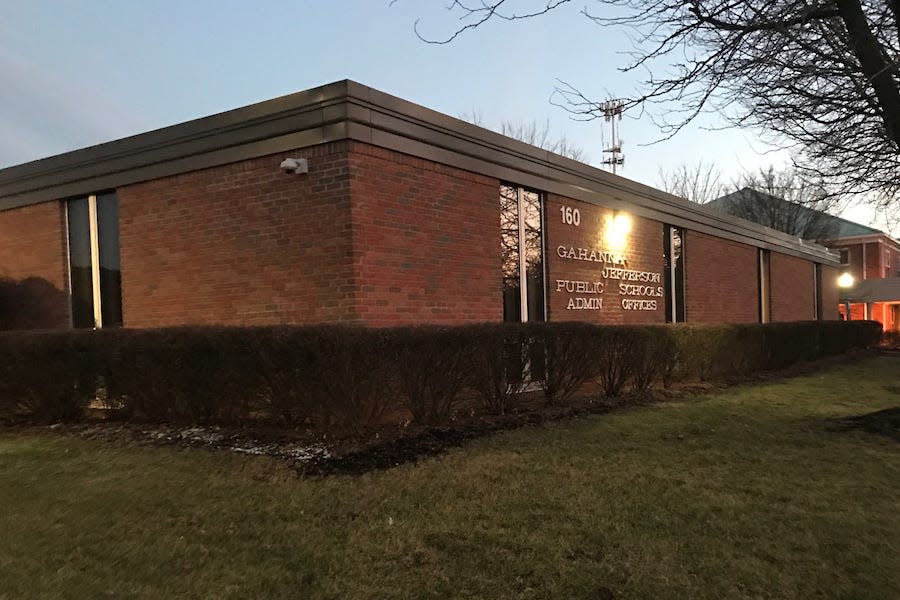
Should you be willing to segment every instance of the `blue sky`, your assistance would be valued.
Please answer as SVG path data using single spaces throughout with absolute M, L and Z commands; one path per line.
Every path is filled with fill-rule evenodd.
M 628 96 L 638 82 L 616 69 L 627 61 L 629 42 L 623 31 L 601 28 L 577 14 L 581 4 L 531 21 L 490 23 L 446 46 L 424 44 L 414 35 L 413 24 L 420 18 L 420 32 L 438 37 L 452 30 L 456 18 L 445 10 L 450 0 L 371 0 L 219 1 L 0 0 L 0 168 L 200 117 L 337 80 L 349 78 L 451 115 L 478 112 L 488 127 L 505 120 L 521 122 L 549 120 L 553 130 L 583 148 L 594 165 L 602 159 L 602 122 L 577 122 L 547 101 L 558 78 L 574 84 L 591 97 Z M 683 162 L 714 161 L 728 178 L 742 171 L 786 162 L 786 153 L 774 152 L 750 131 L 707 131 L 701 127 L 718 123 L 711 114 L 669 141 L 647 146 L 662 136 L 649 118 L 623 120 L 626 162 L 622 175 L 654 186 L 660 168 L 671 169 Z M 851 210 L 848 216 L 867 222 L 867 212 Z

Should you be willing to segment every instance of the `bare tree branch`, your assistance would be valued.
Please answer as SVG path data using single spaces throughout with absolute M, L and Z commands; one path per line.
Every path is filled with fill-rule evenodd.
M 467 31 L 474 29 L 492 19 L 511 21 L 527 19 L 547 14 L 560 6 L 571 2 L 571 0 L 548 0 L 544 6 L 536 10 L 519 13 L 505 13 L 500 10 L 508 0 L 495 0 L 491 2 L 482 0 L 477 4 L 472 4 L 458 0 L 454 0 L 447 9 L 450 11 L 459 10 L 462 14 L 460 21 L 470 20 L 470 22 L 460 27 L 447 37 L 443 38 L 429 38 L 422 35 L 419 30 L 420 19 L 415 21 L 414 28 L 415 34 L 424 42 L 432 44 L 448 44 Z
M 558 137 L 553 136 L 549 118 L 542 122 L 535 120 L 528 122 L 503 121 L 496 130 L 497 132 L 548 151 L 555 153 L 580 162 L 586 162 L 587 156 L 585 151 L 570 141 L 565 135 Z M 493 129 L 484 124 L 483 114 L 479 111 L 475 110 L 468 113 L 459 114 L 459 118 L 479 126 Z
M 646 73 L 639 92 L 626 100 L 627 112 L 646 111 L 668 139 L 705 112 L 719 113 L 731 126 L 756 128 L 774 143 L 793 150 L 796 169 L 805 179 L 827 181 L 830 190 L 876 198 L 881 206 L 896 206 L 900 192 L 900 0 L 594 0 L 592 7 L 585 7 L 579 12 L 601 27 L 622 27 L 635 36 L 630 62 L 621 66 L 622 71 Z M 512 21 L 539 17 L 567 5 L 567 0 L 478 0 L 471 3 L 455 0 L 449 8 L 464 24 L 445 37 L 425 40 L 435 43 L 449 43 L 464 33 L 493 21 Z M 567 108 L 575 119 L 603 118 L 600 100 L 572 85 L 560 81 L 550 101 Z
M 721 182 L 721 173 L 713 163 L 706 163 L 701 161 L 693 165 L 683 163 L 669 172 L 661 168 L 658 172 L 658 181 L 659 187 L 667 192 L 693 202 L 703 204 L 715 199 L 727 192 L 727 187 Z
M 744 172 L 730 184 L 731 192 L 712 201 L 710 205 L 731 214 L 804 239 L 823 241 L 831 239 L 837 234 L 838 222 L 832 217 L 843 210 L 846 204 L 845 198 L 831 190 L 826 182 L 807 178 L 794 168 L 777 169 L 770 167 L 753 172 Z

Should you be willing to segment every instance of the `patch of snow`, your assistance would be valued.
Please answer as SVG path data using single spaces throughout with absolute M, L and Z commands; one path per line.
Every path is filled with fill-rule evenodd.
M 253 447 L 247 448 L 236 446 L 231 446 L 229 449 L 232 451 L 242 453 L 254 455 L 263 455 L 270 454 L 262 448 L 258 447 Z
M 305 447 L 298 445 L 287 445 L 282 448 L 282 454 L 298 460 L 302 460 L 306 461 L 318 458 L 322 459 L 331 458 L 332 454 L 327 448 L 321 445 L 316 445 Z
M 288 444 L 284 445 L 274 444 L 266 444 L 262 445 L 234 445 L 229 448 L 232 451 L 252 455 L 261 455 L 281 457 L 305 462 L 315 459 L 331 458 L 332 454 L 326 447 L 320 445 L 304 446 L 297 444 Z
M 167 425 L 161 425 L 154 427 L 146 427 L 138 430 L 139 437 L 157 443 L 220 449 L 250 455 L 267 456 L 301 462 L 333 458 L 333 453 L 323 443 L 304 444 L 289 441 L 279 442 L 262 442 L 245 434 L 223 431 L 217 427 L 204 427 L 200 426 L 182 427 Z M 54 429 L 64 427 L 61 423 L 50 426 Z
M 220 433 L 214 430 L 212 431 L 202 427 L 191 427 L 183 430 L 179 432 L 181 439 L 196 442 L 208 444 L 214 444 L 223 440 L 224 436 Z

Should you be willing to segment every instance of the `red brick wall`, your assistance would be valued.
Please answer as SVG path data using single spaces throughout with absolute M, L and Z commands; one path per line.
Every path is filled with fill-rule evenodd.
M 64 205 L 60 202 L 48 202 L 0 212 L 0 279 L 6 279 L 1 289 L 4 296 L 0 301 L 4 306 L 8 306 L 9 314 L 0 314 L 0 327 L 27 328 L 65 328 L 70 326 L 70 310 L 68 294 L 67 254 Z
M 835 250 L 848 249 L 850 265 L 846 270 L 850 272 L 856 280 L 889 277 L 896 277 L 900 268 L 900 253 L 890 245 L 880 241 L 863 244 L 861 243 L 841 245 L 836 243 L 829 246 Z M 862 252 L 865 246 L 865 258 Z M 865 264 L 865 273 L 862 271 Z
M 125 327 L 144 327 L 184 324 L 215 324 L 242 325 L 355 320 L 350 227 L 350 173 L 346 142 L 338 142 L 126 186 L 119 189 L 123 306 Z M 279 170 L 280 161 L 289 156 L 309 158 L 309 175 L 288 175 Z
M 838 307 L 840 303 L 840 290 L 837 284 L 837 280 L 841 273 L 837 267 L 821 266 L 821 283 L 823 320 L 837 320 L 839 317 Z
M 549 319 L 556 321 L 582 321 L 598 323 L 665 323 L 663 223 L 631 216 L 632 228 L 621 251 L 611 248 L 605 239 L 606 220 L 615 213 L 609 209 L 551 194 L 546 201 L 545 235 L 547 255 L 547 290 Z M 580 259 L 580 249 L 613 251 L 626 259 L 625 265 Z M 638 271 L 649 274 L 644 278 L 657 280 L 643 281 L 604 276 L 604 267 L 620 270 Z M 579 226 L 564 221 L 560 209 L 565 207 L 579 210 L 580 220 Z
M 896 255 L 896 251 L 890 246 L 882 241 L 878 241 L 877 243 L 867 244 L 867 262 L 873 264 L 867 264 L 868 278 L 875 278 L 896 277 L 898 268 Z
M 862 244 L 852 244 L 848 246 L 840 246 L 849 252 L 850 263 L 850 267 L 846 269 L 857 281 L 864 279 L 863 274 L 863 265 Z
M 503 319 L 500 256 L 499 182 L 493 179 L 361 143 L 353 143 L 349 159 L 352 195 L 352 224 L 354 235 L 354 271 L 357 284 L 356 311 L 362 321 L 374 327 L 421 323 L 457 324 L 470 322 L 499 321 Z
M 850 314 L 852 320 L 866 320 L 866 305 L 863 303 L 856 303 L 851 305 L 851 309 Z
M 872 310 L 870 318 L 882 324 L 882 328 L 886 331 L 896 331 L 898 328 L 898 324 L 895 319 L 894 306 L 886 303 L 873 303 Z
M 900 276 L 900 251 L 888 244 L 882 244 L 882 254 L 885 260 L 883 265 L 885 268 L 887 277 L 896 277 Z
M 771 286 L 771 318 L 772 322 L 781 321 L 811 320 L 816 318 L 813 263 L 803 259 L 782 254 L 773 251 L 770 256 Z
M 872 303 L 870 307 L 869 319 L 879 322 L 885 331 L 896 331 L 900 330 L 900 319 L 897 314 L 897 305 L 885 303 Z M 852 320 L 866 320 L 866 304 L 862 303 L 852 303 L 850 312 Z M 844 308 L 843 304 L 840 308 L 840 313 L 844 314 Z
M 875 279 L 883 277 L 883 270 L 882 266 L 883 254 L 881 243 L 876 242 L 864 244 L 864 258 L 865 274 L 864 279 Z
M 428 322 L 449 324 L 501 320 L 503 312 L 500 269 L 499 181 L 360 143 L 338 142 L 118 188 L 124 319 L 127 327 L 209 324 L 239 325 L 351 321 L 380 326 Z M 551 320 L 580 320 L 601 323 L 664 323 L 663 224 L 634 216 L 624 249 L 609 248 L 604 238 L 605 222 L 612 210 L 550 194 L 547 198 L 545 226 L 548 311 Z M 41 302 L 20 303 L 39 310 L 39 327 L 66 327 L 69 323 L 63 203 L 51 202 L 0 213 L 0 276 L 40 283 Z M 758 321 L 757 248 L 695 232 L 685 233 L 686 314 L 688 322 L 754 322 Z M 814 315 L 812 263 L 772 252 L 772 320 L 810 319 Z M 310 160 L 310 174 L 302 176 L 282 174 L 278 165 L 285 156 L 303 156 Z M 624 258 L 624 263 L 580 259 L 571 252 L 606 251 Z M 579 209 L 581 224 L 565 224 L 559 209 L 566 206 Z M 577 310 L 569 302 L 578 299 L 602 299 L 602 307 Z M 822 293 L 826 309 L 837 304 L 836 291 Z M 643 273 L 651 280 L 622 278 L 622 270 Z M 823 291 L 838 272 L 825 268 Z M 619 276 L 604 276 L 603 268 L 619 269 Z M 569 291 L 571 282 L 588 286 Z
M 688 231 L 685 236 L 685 285 L 686 321 L 698 323 L 753 323 L 759 321 L 758 248 L 693 231 Z

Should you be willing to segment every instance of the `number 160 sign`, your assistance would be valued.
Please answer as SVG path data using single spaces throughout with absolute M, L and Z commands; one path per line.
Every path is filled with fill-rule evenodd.
M 562 206 L 560 209 L 562 221 L 564 224 L 576 226 L 576 227 L 580 225 L 580 214 L 579 209 L 566 206 Z

